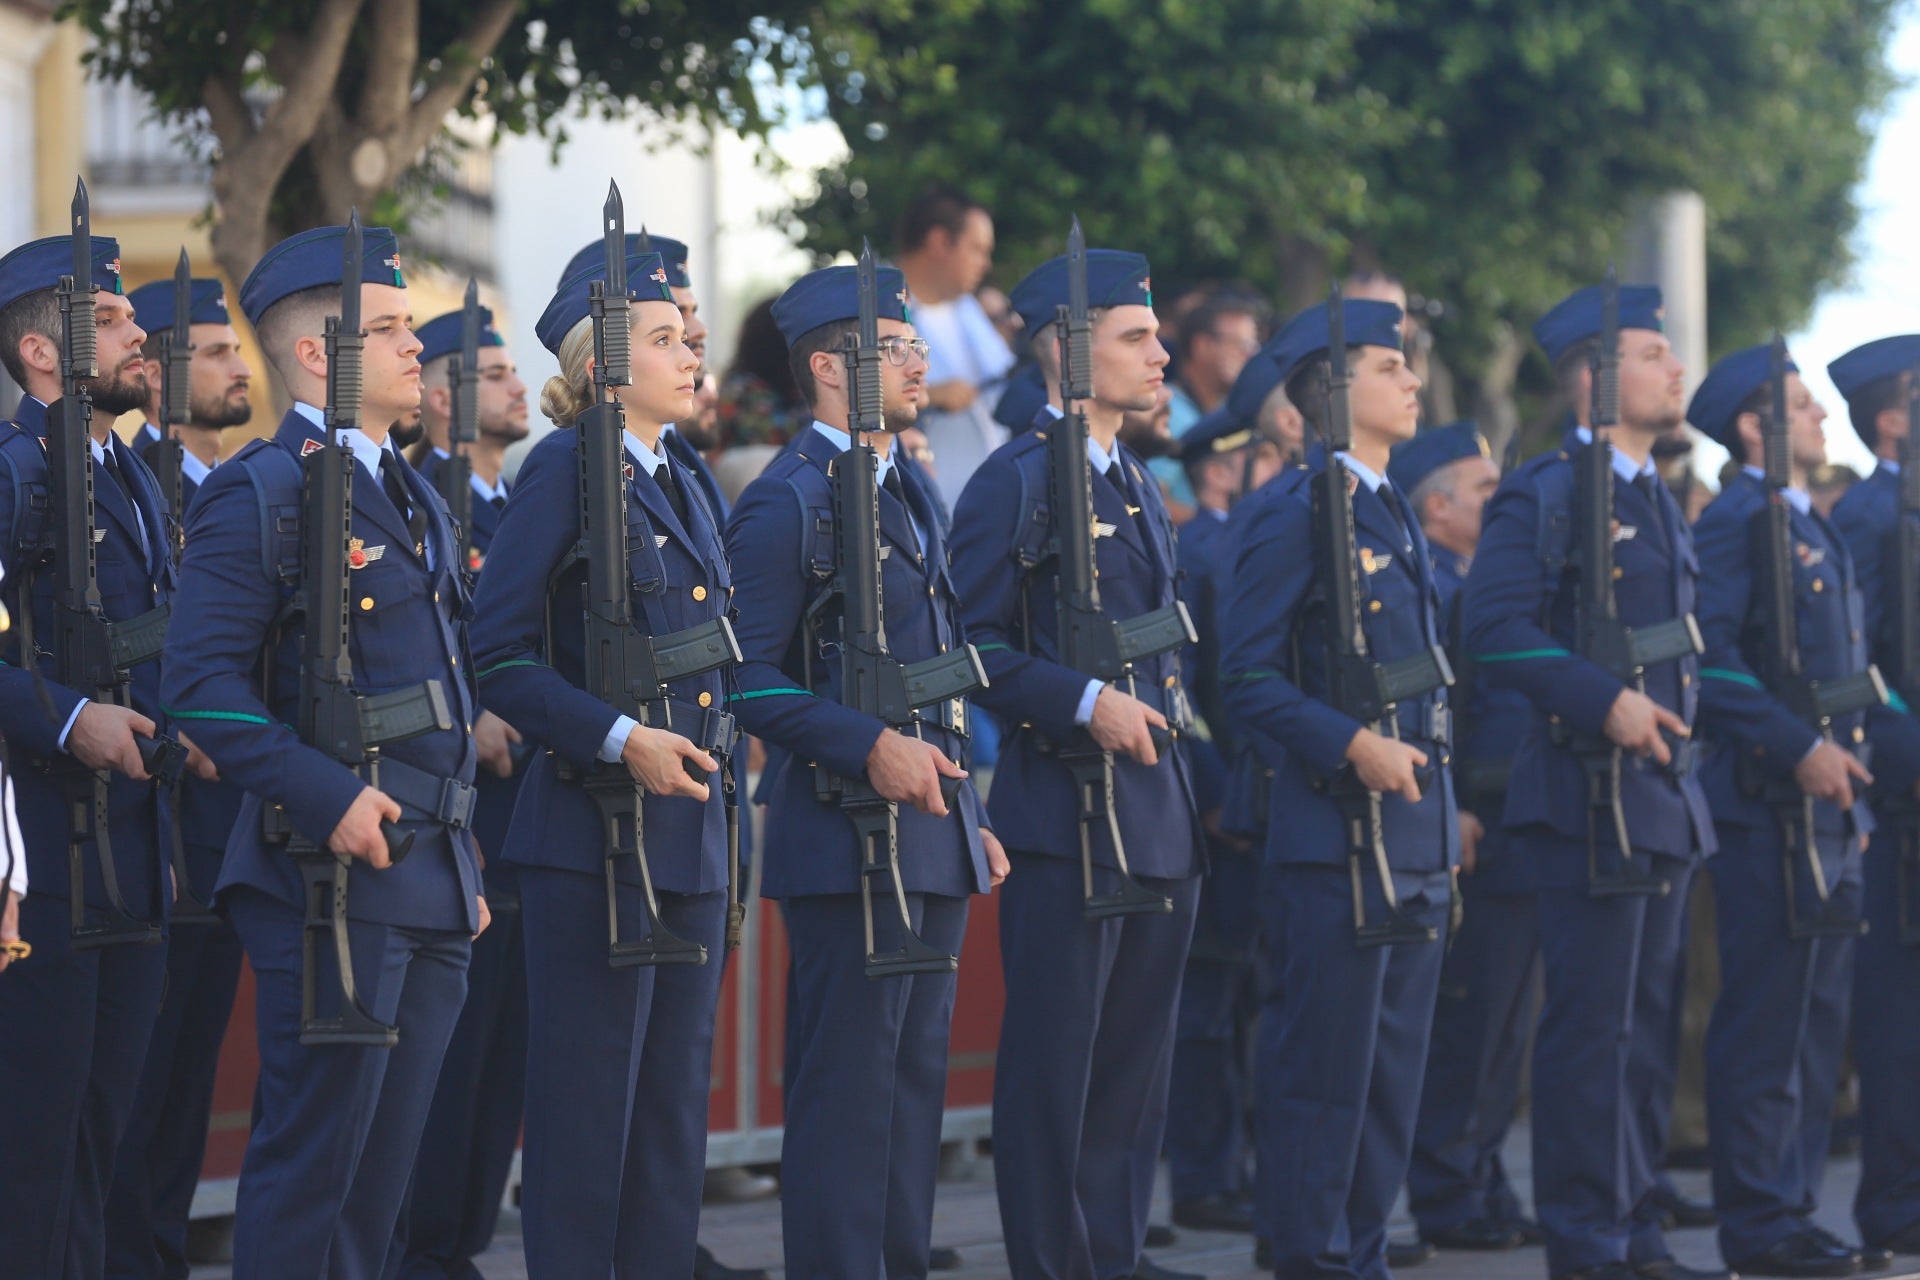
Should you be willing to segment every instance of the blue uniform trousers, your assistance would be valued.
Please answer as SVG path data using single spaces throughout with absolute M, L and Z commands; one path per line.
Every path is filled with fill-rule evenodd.
M 1861 1180 L 1854 1207 L 1855 1220 L 1868 1244 L 1920 1225 L 1920 1050 L 1920 946 L 1900 943 L 1896 867 L 1898 833 L 1892 821 L 1885 821 L 1873 837 L 1864 858 L 1864 898 L 1870 930 L 1858 943 L 1854 983 L 1854 1056 L 1859 1085 L 1861 1129 Z M 1911 901 L 1911 911 L 1920 914 L 1920 901 Z
M 301 912 L 248 886 L 233 886 L 221 894 L 256 977 L 260 1067 L 255 1125 L 247 1147 L 237 1198 L 233 1274 L 236 1280 L 374 1280 L 382 1274 L 441 1061 L 464 996 L 471 941 L 464 933 L 413 929 L 362 921 L 348 923 L 359 996 L 373 1016 L 400 1029 L 395 1048 L 300 1045 Z M 338 990 L 330 946 L 315 951 L 322 1013 Z
M 107 1275 L 116 1280 L 187 1280 L 190 1270 L 185 1251 L 189 1217 L 205 1151 L 218 1060 L 233 1007 L 244 952 L 230 923 L 172 925 L 167 946 L 165 991 L 152 1034 L 130 1122 L 121 1143 L 107 1209 Z
M 35 953 L 0 976 L 0 1168 L 0 1277 L 4 1280 L 100 1280 L 105 1262 L 104 1210 L 115 1157 L 137 1093 L 143 1059 L 161 997 L 166 961 L 165 947 L 126 945 L 76 953 L 70 946 L 70 905 L 67 899 L 29 894 L 20 904 L 20 931 Z
M 605 887 L 601 878 L 561 868 L 518 867 L 527 968 L 529 1021 L 522 1207 L 528 1275 L 533 1280 L 617 1276 L 624 1280 L 683 1280 L 692 1273 L 705 1157 L 713 1020 L 721 976 L 726 894 L 659 894 L 660 913 L 669 930 L 708 947 L 706 964 L 612 968 L 608 963 Z M 623 884 L 619 902 L 622 938 L 644 938 L 647 924 L 640 890 Z
M 919 1280 L 926 1276 L 956 981 L 953 973 L 870 979 L 864 973 L 865 943 L 858 895 L 793 896 L 780 902 L 791 951 L 787 988 L 782 1185 L 785 1274 L 792 1280 Z M 964 940 L 969 901 L 961 897 L 909 894 L 909 914 L 922 938 L 935 948 L 957 956 Z M 883 951 L 898 947 L 898 916 L 884 897 L 875 904 L 876 946 Z
M 1408 1179 L 1410 1206 L 1423 1236 L 1481 1219 L 1511 1220 L 1521 1215 L 1521 1205 L 1507 1178 L 1501 1152 L 1517 1109 L 1528 1043 L 1538 1012 L 1539 940 L 1534 893 L 1488 893 L 1469 875 L 1462 877 L 1463 916 L 1443 962 Z
M 1653 1093 L 1672 1084 L 1671 1067 L 1659 1070 L 1660 1045 L 1669 1045 L 1676 966 L 1680 965 L 1691 868 L 1674 860 L 1655 858 L 1654 867 L 1672 886 L 1665 896 L 1592 897 L 1585 887 L 1547 887 L 1538 892 L 1538 923 L 1546 993 L 1532 1061 L 1535 1205 L 1546 1236 L 1551 1274 L 1622 1261 L 1645 1263 L 1669 1256 L 1655 1215 L 1645 1203 L 1656 1176 L 1648 1136 Z M 1535 830 L 1521 836 L 1520 851 L 1543 862 L 1585 867 L 1585 844 Z M 1638 854 L 1634 860 L 1644 872 L 1647 858 Z
M 1000 943 L 1007 992 L 996 1064 L 993 1111 L 996 1183 L 1011 1273 L 1015 1280 L 1109 1280 L 1130 1275 L 1138 1263 L 1166 1120 L 1176 1009 L 1200 893 L 1200 877 L 1140 880 L 1173 900 L 1173 913 L 1088 921 L 1083 914 L 1084 890 L 1079 860 L 1012 852 L 1012 871 L 1000 892 Z M 1113 873 L 1095 868 L 1095 892 L 1113 889 Z
M 1720 824 L 1720 851 L 1709 862 L 1715 899 L 1722 986 L 1709 1023 L 1705 1047 L 1707 1100 L 1714 1196 L 1722 1255 L 1729 1260 L 1750 1258 L 1805 1229 L 1814 1211 L 1826 1161 L 1831 1113 L 1843 1060 L 1855 938 L 1794 939 L 1789 935 L 1779 830 Z M 1830 882 L 1831 905 L 1854 916 L 1859 910 L 1861 887 L 1857 869 Z M 1805 873 L 1797 866 L 1800 918 L 1809 919 L 1817 901 Z
M 1196 925 L 1183 981 L 1177 1017 L 1165 1144 L 1173 1200 L 1177 1203 L 1213 1196 L 1240 1196 L 1248 1193 L 1247 1155 L 1249 1146 L 1251 1038 L 1259 1004 L 1258 959 L 1258 854 L 1224 849 L 1215 841 L 1207 875 L 1202 879 Z
M 492 1238 L 521 1131 L 526 1078 L 528 1023 L 526 961 L 520 911 L 497 914 L 488 930 L 474 942 L 467 997 L 451 1036 L 423 1133 L 406 1211 L 400 1223 L 404 1253 L 396 1273 L 405 1280 L 481 1280 L 470 1259 L 485 1251 Z
M 1293 1280 L 1323 1277 L 1383 1279 L 1386 1222 L 1406 1173 L 1442 957 L 1448 904 L 1447 875 L 1399 876 L 1403 907 L 1423 923 L 1441 931 L 1441 942 L 1363 949 L 1355 944 L 1349 869 L 1321 863 L 1269 865 L 1261 880 L 1262 927 L 1286 938 L 1282 961 L 1268 976 L 1258 1040 L 1256 1114 L 1262 1176 L 1261 1233 L 1273 1243 L 1275 1274 Z M 1377 920 L 1385 905 L 1369 885 L 1368 918 Z

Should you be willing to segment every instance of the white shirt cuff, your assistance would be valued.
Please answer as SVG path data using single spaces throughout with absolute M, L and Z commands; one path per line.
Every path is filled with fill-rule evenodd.
M 1085 688 L 1075 713 L 1074 721 L 1076 725 L 1085 726 L 1090 723 L 1098 696 L 1105 687 L 1103 682 L 1096 680 L 1090 680 Z
M 77 704 L 67 720 L 60 733 L 58 740 L 58 746 L 63 751 L 67 749 L 67 739 L 80 714 L 88 704 L 87 700 L 83 700 Z
M 610 763 L 618 762 L 622 757 L 625 744 L 632 730 L 638 726 L 638 722 L 630 717 L 621 714 L 606 737 L 598 753 L 598 759 L 603 762 Z

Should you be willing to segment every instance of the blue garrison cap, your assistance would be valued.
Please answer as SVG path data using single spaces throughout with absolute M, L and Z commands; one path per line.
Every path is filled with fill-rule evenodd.
M 853 266 L 834 266 L 807 273 L 787 289 L 773 304 L 772 316 L 789 348 L 810 331 L 837 321 L 858 319 L 858 269 Z M 897 267 L 877 267 L 878 317 L 909 321 L 908 294 L 903 274 Z
M 1587 286 L 1568 296 L 1539 319 L 1533 327 L 1533 334 L 1552 363 L 1557 364 L 1568 349 L 1585 340 L 1599 337 L 1603 325 L 1602 286 Z M 1662 295 L 1657 285 L 1618 285 L 1618 324 L 1621 329 L 1641 329 L 1663 332 Z
M 1259 414 L 1272 392 L 1284 383 L 1280 369 L 1270 353 L 1270 348 L 1256 353 L 1243 367 L 1230 390 L 1223 407 L 1237 425 L 1250 429 L 1256 427 Z
M 1044 375 L 1036 362 L 1027 361 L 1012 372 L 993 411 L 994 419 L 1015 434 L 1028 430 L 1042 406 L 1049 402 L 1050 396 Z
M 149 336 L 175 327 L 173 280 L 169 278 L 141 286 L 128 296 L 138 324 Z M 230 318 L 222 283 L 217 279 L 194 278 L 191 282 L 189 324 L 229 324 Z
M 1328 303 L 1320 303 L 1296 315 L 1271 342 L 1262 355 L 1275 364 L 1282 384 L 1309 361 L 1327 351 L 1330 337 Z M 1404 311 L 1395 304 L 1376 300 L 1351 299 L 1342 301 L 1347 346 L 1377 346 L 1398 350 L 1402 348 L 1401 325 Z
M 266 253 L 245 280 L 240 291 L 240 307 L 250 322 L 256 325 L 271 307 L 293 294 L 321 287 L 337 288 L 342 284 L 345 226 L 325 226 L 284 239 Z M 363 226 L 362 282 L 406 288 L 397 238 L 390 228 Z
M 1152 305 L 1150 266 L 1146 257 L 1127 251 L 1093 248 L 1085 251 L 1089 310 L 1124 305 Z M 1029 336 L 1056 319 L 1057 308 L 1068 303 L 1068 259 L 1064 254 L 1038 266 L 1016 285 L 1010 296 L 1011 310 L 1022 318 Z
M 536 324 L 536 336 L 549 351 L 558 354 L 561 343 L 576 325 L 591 314 L 591 284 L 606 279 L 605 264 L 599 264 L 575 274 L 562 284 Z M 630 255 L 625 263 L 629 299 L 637 301 L 672 301 L 667 272 L 658 254 Z
M 671 288 L 691 288 L 691 280 L 688 272 L 689 252 L 686 244 L 674 238 L 643 232 L 626 234 L 626 251 L 630 257 L 648 252 L 658 254 L 662 259 Z M 597 240 L 586 245 L 571 258 L 560 276 L 563 283 L 580 272 L 600 265 L 604 260 L 604 243 Z
M 1251 418 L 1238 418 L 1226 404 L 1200 416 L 1178 440 L 1182 464 L 1191 466 L 1208 457 L 1229 453 L 1245 448 L 1256 442 L 1255 423 Z
M 62 277 L 72 273 L 73 253 L 70 235 L 35 240 L 13 250 L 0 259 L 0 310 L 33 293 L 57 288 Z M 120 272 L 120 253 L 117 239 L 95 236 L 91 238 L 93 282 L 96 287 L 117 294 L 125 293 Z
M 1920 334 L 1907 334 L 1878 339 L 1851 350 L 1829 364 L 1827 370 L 1830 378 L 1841 395 L 1851 401 L 1858 392 L 1878 381 L 1910 370 L 1920 364 Z
M 1401 494 L 1410 495 L 1421 482 L 1434 472 L 1454 462 L 1473 457 L 1491 458 L 1489 446 L 1474 421 L 1462 420 L 1445 426 L 1423 431 L 1393 448 L 1388 465 L 1388 479 Z
M 1715 363 L 1694 394 L 1687 411 L 1687 421 L 1697 429 L 1732 450 L 1738 406 L 1752 393 L 1767 384 L 1770 378 L 1771 344 L 1761 344 L 1733 353 Z M 1788 372 L 1798 372 L 1798 366 L 1789 358 L 1785 366 Z
M 462 349 L 463 309 L 438 316 L 415 329 L 415 336 L 424 344 L 418 360 L 423 364 L 441 357 L 457 353 Z M 504 340 L 495 327 L 493 313 L 489 307 L 478 306 L 479 326 L 478 345 L 483 348 L 505 346 Z

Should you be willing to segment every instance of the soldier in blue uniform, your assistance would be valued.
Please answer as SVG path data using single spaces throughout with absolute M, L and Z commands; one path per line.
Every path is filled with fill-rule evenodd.
M 251 443 L 203 483 L 188 522 L 178 615 L 193 622 L 169 638 L 165 704 L 194 730 L 223 774 L 247 791 L 221 868 L 217 899 L 240 935 L 256 979 L 260 1069 L 255 1119 L 237 1195 L 234 1274 L 245 1279 L 380 1276 L 445 1048 L 463 999 L 472 937 L 485 927 L 486 911 L 469 823 L 475 758 L 469 729 L 474 713 L 464 634 L 468 599 L 443 503 L 395 450 L 387 428 L 418 413 L 420 343 L 413 333 L 397 243 L 386 229 L 366 228 L 361 293 L 366 332 L 362 428 L 337 433 L 354 457 L 349 650 L 356 690 L 367 695 L 439 681 L 454 723 L 383 748 L 377 786 L 293 732 L 304 620 L 275 625 L 300 576 L 303 455 L 325 446 L 326 319 L 339 309 L 344 230 L 336 225 L 298 234 L 269 250 L 241 288 L 241 304 L 294 403 L 273 438 Z M 307 839 L 351 859 L 346 909 L 357 988 L 373 1017 L 400 1030 L 397 1046 L 301 1045 L 302 878 L 283 841 L 267 839 L 262 809 L 276 804 Z M 382 819 L 414 833 L 410 855 L 392 865 Z M 317 978 L 332 978 L 331 951 L 322 947 Z M 256 675 L 263 668 L 273 676 L 266 701 Z
M 1704 641 L 1700 730 L 1709 751 L 1701 775 L 1714 814 L 1719 850 L 1711 859 L 1722 981 L 1706 1038 L 1706 1090 L 1715 1203 L 1722 1256 L 1743 1275 L 1843 1277 L 1860 1268 L 1861 1254 L 1812 1221 L 1828 1148 L 1830 1123 L 1845 1048 L 1849 990 L 1860 901 L 1860 851 L 1872 824 L 1864 791 L 1872 780 L 1860 757 L 1866 735 L 1863 711 L 1836 716 L 1823 734 L 1766 684 L 1776 670 L 1765 652 L 1771 632 L 1756 538 L 1770 500 L 1764 438 L 1773 412 L 1769 347 L 1756 345 L 1716 363 L 1693 397 L 1687 418 L 1744 464 L 1694 525 L 1702 576 L 1698 617 Z M 1802 677 L 1830 685 L 1866 671 L 1864 603 L 1846 545 L 1832 525 L 1812 509 L 1805 477 L 1825 461 L 1824 411 L 1789 360 L 1785 367 L 1788 525 L 1793 556 L 1791 601 Z M 1775 792 L 1811 797 L 1813 830 L 1801 829 L 1801 806 L 1793 809 L 1796 847 L 1788 848 Z M 1818 894 L 1799 842 L 1814 839 L 1827 895 Z M 1793 924 L 1821 923 L 1824 912 L 1837 926 L 1828 936 L 1798 936 Z
M 483 709 L 474 721 L 477 795 L 472 829 L 483 863 L 483 878 L 495 919 L 474 946 L 466 999 L 448 1047 L 426 1124 L 401 1229 L 405 1245 L 398 1275 L 406 1280 L 478 1280 L 472 1261 L 491 1240 L 520 1134 L 527 1054 L 526 968 L 519 913 L 498 908 L 518 894 L 514 869 L 502 855 L 519 787 L 515 748 L 521 737 L 492 711 Z M 465 446 L 471 467 L 471 527 L 466 531 L 468 572 L 477 578 L 501 520 L 509 486 L 502 472 L 505 450 L 528 434 L 527 390 L 488 308 L 480 307 L 475 438 Z M 420 325 L 423 447 L 419 474 L 438 491 L 449 454 L 450 362 L 461 350 L 464 311 L 454 311 Z
M 997 1191 L 1013 1277 L 1107 1277 L 1163 1274 L 1140 1253 L 1165 1124 L 1177 1001 L 1206 861 L 1185 745 L 1175 739 L 1156 746 L 1152 732 L 1187 728 L 1176 652 L 1138 661 L 1126 689 L 1062 665 L 1055 634 L 1058 575 L 1048 556 L 1049 431 L 1062 429 L 1055 310 L 1069 300 L 1065 257 L 1037 267 L 1011 295 L 1050 384 L 1049 418 L 994 452 L 970 479 L 955 510 L 954 578 L 966 626 L 992 682 L 977 698 L 1008 727 L 989 803 L 1014 863 L 998 921 L 1007 992 L 995 1076 L 994 1120 Z M 1123 620 L 1174 604 L 1177 575 L 1172 526 L 1151 474 L 1117 438 L 1125 414 L 1153 409 L 1167 360 L 1152 312 L 1148 260 L 1136 254 L 1098 249 L 1087 251 L 1093 398 L 1085 404 L 1099 597 L 1110 617 Z M 1086 919 L 1077 785 L 1056 747 L 1088 738 L 1113 755 L 1113 801 L 1134 878 L 1172 903 L 1169 913 Z M 1092 831 L 1093 893 L 1105 894 L 1119 884 L 1111 829 Z
M 1519 1106 L 1526 1048 L 1537 1013 L 1538 941 L 1532 883 L 1502 824 L 1507 776 L 1531 712 L 1523 695 L 1485 680 L 1461 650 L 1462 588 L 1479 541 L 1484 508 L 1501 475 L 1474 423 L 1461 422 L 1422 433 L 1395 450 L 1387 475 L 1398 491 L 1405 493 L 1427 539 L 1457 683 L 1450 696 L 1456 715 L 1453 777 L 1462 833 L 1460 876 L 1462 915 L 1443 962 L 1408 1177 L 1410 1205 L 1422 1238 L 1441 1249 L 1498 1250 L 1537 1240 L 1538 1227 L 1525 1217 L 1500 1153 Z
M 1867 1247 L 1920 1255 L 1920 1095 L 1912 1086 L 1920 1071 L 1920 947 L 1902 943 L 1899 904 L 1899 826 L 1920 794 L 1920 724 L 1904 701 L 1868 712 L 1868 737 L 1873 746 L 1874 802 L 1879 824 L 1864 857 L 1864 903 L 1870 931 L 1858 942 L 1854 983 L 1853 1055 L 1860 1085 L 1861 1179 L 1853 1212 Z M 1870 342 L 1843 355 L 1827 367 L 1834 384 L 1847 401 L 1851 423 L 1878 460 L 1872 475 L 1851 487 L 1834 508 L 1832 520 L 1851 553 L 1866 613 L 1865 629 L 1872 655 L 1888 672 L 1899 670 L 1892 608 L 1900 571 L 1891 546 L 1900 520 L 1900 448 L 1909 431 L 1910 372 L 1920 365 L 1920 335 L 1900 335 Z
M 55 623 L 46 445 L 48 406 L 62 398 L 62 322 L 55 288 L 73 270 L 71 239 L 60 237 L 28 243 L 0 258 L 0 363 L 25 392 L 9 424 L 0 425 L 0 555 L 12 623 L 0 672 L 0 730 L 6 737 L 32 891 L 19 905 L 19 933 L 35 950 L 0 985 L 0 1097 L 0 1277 L 92 1279 L 104 1274 L 104 1210 L 119 1141 L 128 1124 L 165 977 L 164 947 L 125 943 L 83 950 L 73 946 L 69 868 L 69 800 L 79 768 L 109 772 L 106 825 L 121 898 L 131 915 L 161 923 L 171 897 L 155 789 L 142 766 L 134 737 L 168 729 L 158 696 L 159 663 L 134 667 L 126 706 L 56 684 L 54 665 L 22 658 L 21 635 L 29 608 L 38 647 L 48 645 Z M 109 430 L 115 415 L 144 407 L 149 395 L 140 350 L 145 335 L 120 285 L 117 241 L 99 236 L 92 240 L 93 299 L 77 303 L 98 324 L 98 376 L 90 382 L 97 569 L 102 608 L 109 621 L 127 621 L 169 602 L 173 585 L 163 503 L 147 467 Z M 82 845 L 86 921 L 99 924 L 109 903 L 101 875 L 99 846 L 90 835 Z
M 1253 1225 L 1248 1159 L 1251 1116 L 1250 1064 L 1258 991 L 1255 973 L 1258 863 L 1251 840 L 1220 825 L 1226 786 L 1237 748 L 1219 686 L 1219 597 L 1231 565 L 1224 552 L 1230 507 L 1279 473 L 1283 459 L 1274 435 L 1261 429 L 1263 407 L 1281 387 L 1277 367 L 1258 355 L 1242 370 L 1223 405 L 1200 419 L 1181 439 L 1181 458 L 1195 501 L 1195 516 L 1179 533 L 1176 561 L 1182 576 L 1181 590 L 1201 639 L 1182 653 L 1182 676 L 1208 733 L 1190 739 L 1195 795 L 1209 844 L 1209 871 L 1204 879 L 1177 1017 L 1165 1143 L 1175 1225 L 1197 1229 L 1252 1231 Z
M 1316 562 L 1313 478 L 1330 463 L 1323 445 L 1309 448 L 1306 462 L 1250 497 L 1234 518 L 1233 574 L 1223 610 L 1222 679 L 1230 712 L 1272 776 L 1259 902 L 1261 935 L 1283 940 L 1266 974 L 1256 1073 L 1256 1111 L 1263 1191 L 1258 1224 L 1277 1276 L 1387 1276 L 1385 1222 L 1405 1173 L 1441 958 L 1458 834 L 1448 770 L 1445 689 L 1399 703 L 1392 734 L 1363 724 L 1324 700 L 1330 631 Z M 1371 300 L 1341 303 L 1352 369 L 1352 446 L 1341 456 L 1349 475 L 1366 635 L 1374 660 L 1383 664 L 1430 650 L 1439 642 L 1438 597 L 1423 537 L 1385 474 L 1391 446 L 1416 430 L 1419 381 L 1400 352 L 1400 308 Z M 1380 794 L 1380 836 L 1403 919 L 1431 931 L 1433 940 L 1368 946 L 1357 936 L 1348 826 L 1326 781 L 1350 765 L 1359 784 Z M 1324 303 L 1293 318 L 1268 349 L 1292 401 L 1315 426 L 1325 421 L 1329 310 Z M 1369 922 L 1389 909 L 1371 864 L 1360 874 Z
M 1591 363 L 1602 327 L 1601 289 L 1591 286 L 1560 303 L 1534 326 L 1578 419 L 1558 449 L 1515 470 L 1489 504 L 1466 591 L 1466 646 L 1484 672 L 1526 694 L 1534 712 L 1516 755 L 1505 818 L 1515 854 L 1534 870 L 1546 996 L 1533 1059 L 1535 1197 L 1552 1275 L 1621 1280 L 1634 1276 L 1673 1280 L 1726 1274 L 1689 1269 L 1671 1259 L 1659 1224 L 1646 1120 L 1662 1078 L 1652 1054 L 1634 1049 L 1671 1018 L 1689 882 L 1699 858 L 1714 848 L 1711 820 L 1687 742 L 1698 696 L 1696 659 L 1690 657 L 1649 667 L 1642 692 L 1577 654 L 1574 452 L 1590 445 Z M 1698 571 L 1684 516 L 1651 466 L 1651 444 L 1682 420 L 1683 369 L 1662 332 L 1657 288 L 1624 286 L 1620 289 L 1619 425 L 1611 429 L 1616 601 L 1623 624 L 1642 627 L 1692 612 Z M 1603 736 L 1620 749 L 1620 800 L 1630 849 L 1622 851 L 1610 821 L 1594 819 L 1585 775 L 1564 731 Z M 1594 867 L 1610 877 L 1664 881 L 1666 893 L 1595 894 L 1589 883 Z
M 880 1280 L 926 1274 L 955 982 L 951 973 L 868 978 L 864 973 L 861 852 L 849 818 L 815 796 L 815 770 L 866 777 L 880 794 L 897 803 L 901 874 L 914 927 L 929 945 L 958 956 L 971 894 L 986 892 L 1007 870 L 971 782 L 962 782 L 951 807 L 941 797 L 940 777 L 963 778 L 964 722 L 947 703 L 921 712 L 911 724 L 887 725 L 841 704 L 837 606 L 816 622 L 807 615 L 832 572 L 834 504 L 829 468 L 848 448 L 848 378 L 841 346 L 857 329 L 856 269 L 840 266 L 808 274 L 782 294 L 774 309 L 798 384 L 813 410 L 814 423 L 741 494 L 726 536 L 744 609 L 736 626 L 744 660 L 734 705 L 746 727 L 785 754 L 771 783 L 762 894 L 781 903 L 791 950 L 786 1012 L 783 1214 L 786 1274 L 796 1280 Z M 904 282 L 895 268 L 878 272 L 885 431 L 872 436 L 879 458 L 883 612 L 891 654 L 904 663 L 932 658 L 963 643 L 945 543 L 929 491 L 892 457 L 895 431 L 911 424 L 924 397 L 925 359 L 906 316 Z M 897 947 L 895 913 L 876 908 L 877 948 Z
M 132 1119 L 121 1145 L 107 1211 L 109 1274 L 119 1280 L 184 1280 L 189 1271 L 185 1248 L 190 1211 L 204 1155 L 217 1063 L 234 1001 L 242 955 L 239 939 L 228 922 L 176 923 L 169 930 L 166 991 L 147 1054 Z M 193 280 L 190 315 L 183 326 L 175 314 L 172 280 L 147 285 L 128 296 L 149 338 L 145 346 L 149 423 L 160 420 L 160 335 L 171 331 L 192 344 L 188 406 L 191 421 L 174 426 L 181 443 L 181 511 L 185 511 L 217 461 L 223 429 L 244 424 L 251 418 L 250 375 L 218 279 Z M 181 779 L 174 812 L 192 900 L 204 904 L 212 900 L 221 860 L 238 813 L 242 793 L 232 782 L 189 775 Z M 150 465 L 160 444 L 156 440 L 143 454 Z M 175 833 L 163 827 L 163 843 Z
M 522 1207 L 530 1276 L 612 1275 L 682 1279 L 692 1273 L 705 1153 L 707 1096 L 727 905 L 727 846 L 721 786 L 689 778 L 683 760 L 711 775 L 718 763 L 691 739 L 728 746 L 724 677 L 715 671 L 670 682 L 666 696 L 648 700 L 672 729 L 639 724 L 588 690 L 579 605 L 588 566 L 570 555 L 580 540 L 580 416 L 595 403 L 590 286 L 605 279 L 604 262 L 571 278 L 551 300 L 536 330 L 563 370 L 542 389 L 542 408 L 559 428 L 530 453 L 497 535 L 515 554 L 497 558 L 482 579 L 474 644 L 488 703 L 542 750 L 530 763 L 502 856 L 518 868 L 531 1013 Z M 624 411 L 630 577 L 637 628 L 659 637 L 707 622 L 730 609 L 731 584 L 718 521 L 686 471 L 660 454 L 661 428 L 690 409 L 697 370 L 657 254 L 628 258 L 633 340 L 632 383 L 616 392 Z M 706 963 L 613 967 L 608 950 L 605 830 L 583 772 L 598 762 L 622 765 L 645 790 L 641 826 L 662 923 L 674 934 L 706 948 Z M 639 937 L 648 926 L 639 868 L 626 863 L 617 870 L 621 938 Z

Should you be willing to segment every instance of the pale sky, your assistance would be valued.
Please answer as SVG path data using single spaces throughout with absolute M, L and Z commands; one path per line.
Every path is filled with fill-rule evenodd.
M 1913 160 L 1920 152 L 1920 14 L 1910 10 L 1898 27 L 1890 53 L 1892 68 L 1905 84 L 1890 101 L 1878 131 L 1866 178 L 1859 196 L 1864 215 L 1855 236 L 1858 259 L 1850 282 L 1822 298 L 1806 330 L 1789 337 L 1790 348 L 1809 388 L 1830 414 L 1826 424 L 1830 461 L 1847 463 L 1865 475 L 1873 461 L 1848 424 L 1845 405 L 1825 374 L 1826 363 L 1856 346 L 1891 334 L 1920 331 L 1920 212 L 1920 169 Z

